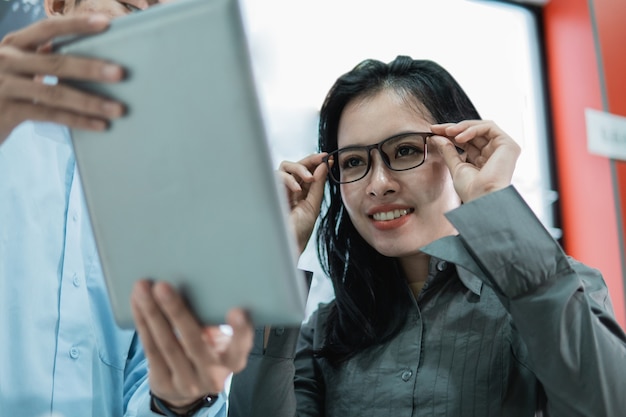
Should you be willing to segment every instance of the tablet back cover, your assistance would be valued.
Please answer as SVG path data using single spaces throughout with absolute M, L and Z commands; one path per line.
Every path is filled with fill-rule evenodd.
M 89 213 L 116 320 L 121 327 L 133 327 L 129 297 L 134 281 L 144 278 L 169 281 L 183 293 L 202 323 L 222 323 L 228 309 L 237 306 L 247 308 L 256 324 L 299 324 L 303 318 L 306 298 L 303 278 L 296 269 L 297 255 L 287 223 L 287 203 L 282 187 L 277 183 L 258 100 L 241 13 L 236 0 L 179 0 L 114 20 L 107 32 L 62 45 L 60 52 L 107 59 L 127 67 L 128 79 L 118 85 L 82 84 L 78 86 L 123 101 L 128 107 L 128 116 L 113 122 L 107 133 L 73 130 L 72 140 Z

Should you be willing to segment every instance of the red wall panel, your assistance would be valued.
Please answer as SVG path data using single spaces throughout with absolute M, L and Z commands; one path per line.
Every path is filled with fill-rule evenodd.
M 613 114 L 626 116 L 626 59 L 624 41 L 626 41 L 626 27 L 623 22 L 626 17 L 626 2 L 622 0 L 593 0 L 593 7 L 597 32 L 604 82 L 606 99 L 608 108 L 606 110 Z M 622 220 L 622 228 L 619 232 L 623 239 L 626 235 L 623 222 L 626 217 L 626 163 L 622 161 L 616 161 L 615 163 L 617 199 L 619 203 L 619 214 Z
M 616 315 L 622 327 L 626 328 L 626 315 L 620 251 L 618 226 L 611 163 L 607 158 L 593 155 L 587 151 L 586 127 L 583 110 L 587 107 L 602 110 L 602 86 L 595 46 L 592 18 L 587 0 L 551 0 L 544 9 L 544 26 L 548 82 L 551 102 L 557 177 L 559 190 L 565 250 L 575 258 L 602 271 L 612 298 Z M 621 90 L 623 96 L 626 92 Z
M 626 2 L 622 0 L 594 0 L 593 4 L 595 15 L 603 67 L 609 110 L 612 113 L 626 116 L 626 48 L 625 44 L 626 38 L 626 26 L 624 22 L 626 15 Z

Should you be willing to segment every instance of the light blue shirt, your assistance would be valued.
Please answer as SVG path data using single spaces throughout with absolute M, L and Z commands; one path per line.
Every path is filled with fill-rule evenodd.
M 52 124 L 26 122 L 19 126 L 0 148 L 0 416 L 21 416 L 36 417 L 53 415 L 66 417 L 153 416 L 149 409 L 147 362 L 137 336 L 133 331 L 119 329 L 114 322 L 79 181 L 67 128 Z M 225 397 L 223 393 L 218 403 L 203 412 L 202 416 L 221 417 L 226 415 Z

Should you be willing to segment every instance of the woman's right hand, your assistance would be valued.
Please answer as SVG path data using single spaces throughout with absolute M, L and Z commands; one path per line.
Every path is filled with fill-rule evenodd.
M 44 84 L 41 77 L 45 75 L 56 76 L 59 80 L 68 79 L 102 82 L 117 82 L 123 78 L 124 72 L 121 67 L 103 61 L 53 53 L 51 45 L 52 40 L 61 36 L 99 33 L 109 27 L 109 19 L 104 16 L 51 17 L 37 22 L 18 31 L 7 34 L 0 43 L 0 145 L 6 139 L 13 129 L 26 120 L 34 120 L 60 123 L 70 127 L 95 130 L 102 130 L 106 128 L 108 120 L 121 116 L 124 112 L 123 105 L 75 89 L 61 83 L 55 84 Z
M 325 153 L 311 154 L 298 162 L 283 161 L 280 165 L 278 172 L 285 186 L 290 207 L 290 221 L 296 237 L 300 253 L 303 252 L 311 235 L 320 212 L 328 170 L 326 164 L 321 161 Z

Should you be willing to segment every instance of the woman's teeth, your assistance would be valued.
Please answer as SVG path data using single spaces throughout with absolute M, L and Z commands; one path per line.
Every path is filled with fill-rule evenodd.
M 374 220 L 380 221 L 384 221 L 393 220 L 405 215 L 409 213 L 411 209 L 396 209 L 396 210 L 385 212 L 376 213 L 372 216 Z

